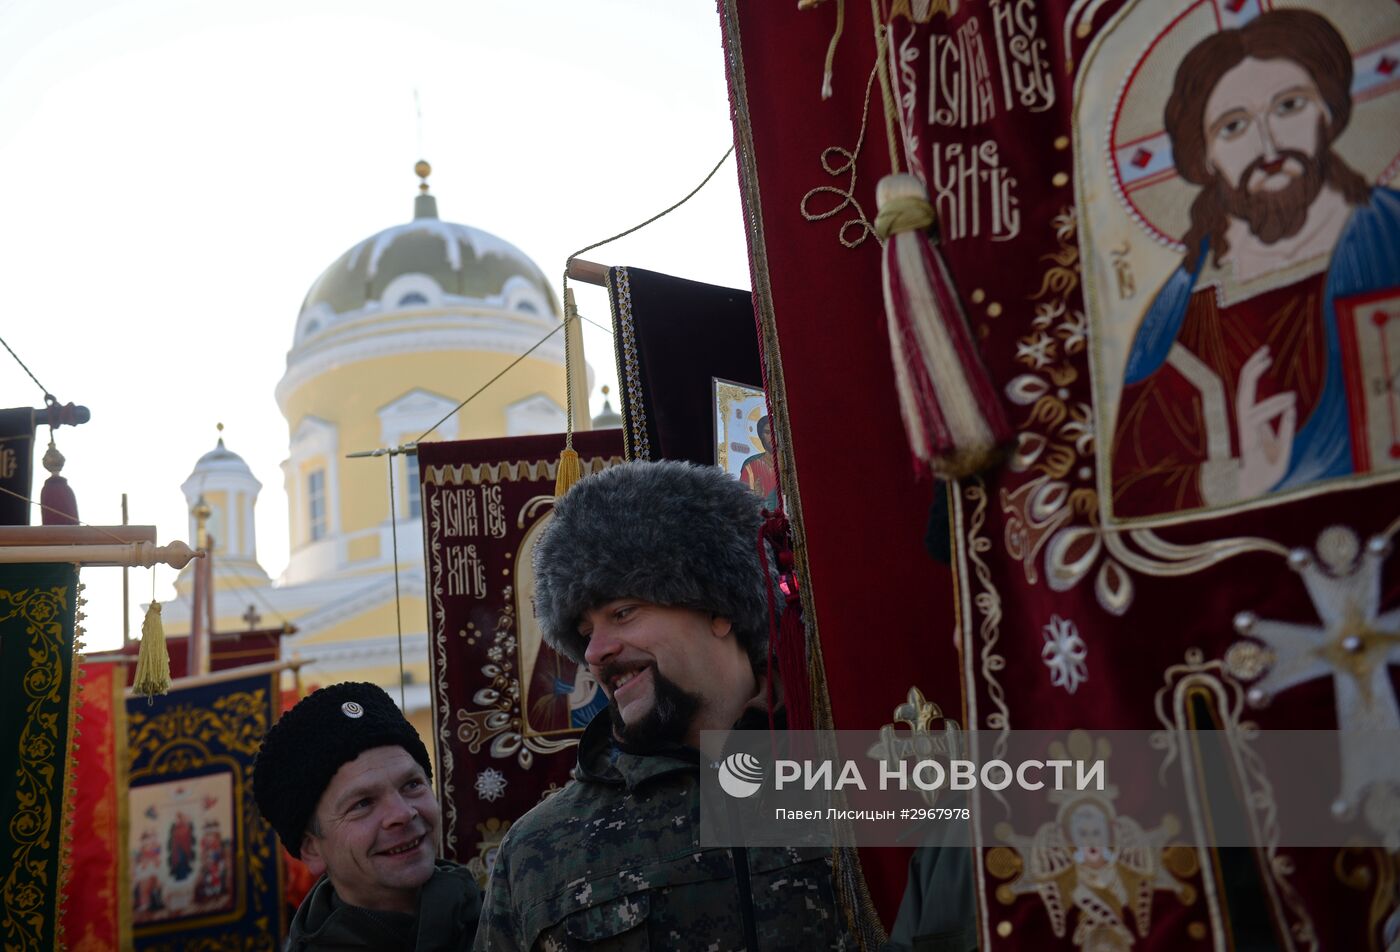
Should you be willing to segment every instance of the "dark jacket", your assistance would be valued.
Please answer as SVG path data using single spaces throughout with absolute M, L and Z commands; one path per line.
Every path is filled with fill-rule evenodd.
M 480 952 L 514 952 L 538 949 L 646 950 L 743 949 L 754 952 L 856 948 L 835 900 L 829 850 L 785 848 L 705 848 L 700 846 L 700 771 L 697 752 L 686 748 L 645 755 L 623 751 L 613 744 L 607 711 L 595 716 L 582 737 L 574 781 L 519 819 L 503 840 L 490 879 L 475 947 Z
M 289 952 L 308 950 L 382 950 L 386 952 L 449 952 L 469 949 L 476 929 L 481 906 L 481 893 L 474 877 L 465 867 L 439 859 L 436 871 L 421 890 L 418 916 L 372 911 L 340 902 L 328 878 L 322 877 L 305 898 L 294 916 L 285 948 Z

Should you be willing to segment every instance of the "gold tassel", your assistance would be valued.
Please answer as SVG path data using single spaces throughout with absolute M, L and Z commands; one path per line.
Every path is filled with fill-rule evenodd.
M 142 636 L 133 686 L 134 692 L 151 699 L 155 694 L 166 694 L 171 684 L 169 654 L 161 617 L 161 605 L 153 600 L 148 608 L 142 627 Z
M 575 428 L 575 414 L 574 373 L 576 361 L 581 361 L 582 353 L 575 353 L 575 347 L 582 343 L 579 333 L 578 314 L 572 289 L 568 287 L 566 272 L 563 291 L 565 330 L 566 410 L 566 426 L 565 447 L 561 452 L 556 471 L 555 498 L 561 499 L 582 477 L 579 456 L 572 446 L 572 438 Z
M 571 447 L 566 447 L 560 455 L 557 467 L 555 494 L 556 499 L 562 498 L 574 484 L 581 480 L 581 467 L 578 453 Z

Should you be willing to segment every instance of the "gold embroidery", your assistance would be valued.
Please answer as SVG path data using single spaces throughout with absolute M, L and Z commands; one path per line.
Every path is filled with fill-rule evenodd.
M 209 924 L 236 922 L 248 914 L 247 903 L 250 893 L 264 897 L 270 892 L 281 898 L 280 869 L 265 822 L 254 800 L 250 766 L 270 725 L 270 704 L 267 688 L 225 694 L 208 707 L 177 703 L 153 716 L 138 708 L 129 711 L 128 756 L 132 784 L 144 778 L 186 774 L 196 768 L 213 765 L 223 766 L 232 773 L 235 807 L 235 838 L 248 846 L 238 854 L 238 878 L 249 877 L 251 890 L 239 889 L 237 907 L 231 912 L 210 918 Z M 171 948 L 214 950 L 265 948 L 267 934 L 281 927 L 269 924 L 256 935 L 231 934 L 178 941 L 172 946 L 142 944 L 145 949 Z M 141 935 L 158 935 L 192 928 L 189 920 L 141 928 Z M 228 754 L 242 755 L 242 763 Z M 262 913 L 277 913 L 277 908 Z
M 23 726 L 19 734 L 15 810 L 8 829 L 16 847 L 8 859 L 9 871 L 0 887 L 0 904 L 6 949 L 39 950 L 48 931 L 46 895 L 54 889 L 61 872 L 41 856 L 61 828 L 63 769 L 55 769 L 54 762 L 66 763 L 71 721 L 63 718 L 69 699 L 63 695 L 65 657 L 70 649 L 64 642 L 63 622 L 70 594 L 68 585 L 42 589 L 0 590 L 0 622 L 19 616 L 25 622 L 30 664 L 21 681 L 26 700 Z
M 482 823 L 475 824 L 480 836 L 477 846 L 477 855 L 472 857 L 465 865 L 475 878 L 481 888 L 485 889 L 502 840 L 512 825 L 511 821 L 492 817 Z
M 1164 772 L 1180 758 L 1194 828 L 1203 842 L 1206 817 L 1195 778 L 1194 758 L 1184 757 L 1183 744 L 1190 741 L 1190 732 L 1196 727 L 1190 699 L 1203 697 L 1218 716 L 1228 749 L 1233 757 L 1235 775 L 1242 788 L 1242 801 L 1253 805 L 1250 819 L 1261 854 L 1261 869 L 1268 900 L 1276 918 L 1289 927 L 1280 931 L 1287 950 L 1320 948 L 1314 925 L 1291 878 L 1295 869 L 1291 858 L 1280 851 L 1281 833 L 1278 822 L 1278 806 L 1262 760 L 1249 744 L 1250 733 L 1257 731 L 1257 724 L 1243 720 L 1245 690 L 1220 660 L 1206 661 L 1199 647 L 1186 650 L 1184 663 L 1171 666 L 1164 672 L 1164 686 L 1155 693 L 1156 717 L 1166 730 L 1159 736 L 1165 756 L 1160 769 Z M 1226 934 L 1216 882 L 1220 875 L 1217 868 L 1214 876 L 1204 876 L 1209 916 L 1215 935 Z
M 998 901 L 1010 906 L 1020 895 L 1034 893 L 1042 900 L 1055 935 L 1064 938 L 1071 908 L 1076 912 L 1072 943 L 1090 952 L 1130 948 L 1134 940 L 1128 928 L 1129 912 L 1139 938 L 1149 935 L 1154 892 L 1165 889 L 1176 894 L 1184 906 L 1195 904 L 1196 889 L 1181 880 L 1199 871 L 1193 851 L 1168 842 L 1180 828 L 1174 817 L 1166 816 L 1159 827 L 1149 830 L 1115 810 L 1116 789 L 1111 786 L 1102 793 L 1089 791 L 1051 792 L 1048 799 L 1059 807 L 1055 821 L 1042 824 L 1033 836 L 1017 835 L 1008 823 L 998 823 L 994 832 L 1007 845 L 988 856 L 988 870 L 1007 881 L 996 890 Z M 1094 740 L 1084 731 L 1073 731 L 1065 743 L 1057 741 L 1050 744 L 1051 757 L 1107 760 L 1110 752 L 1106 739 Z

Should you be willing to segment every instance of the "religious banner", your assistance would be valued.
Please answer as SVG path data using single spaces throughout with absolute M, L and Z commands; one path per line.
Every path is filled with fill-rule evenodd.
M 896 395 L 882 291 L 880 248 L 870 232 L 875 183 L 890 170 L 877 87 L 867 107 L 875 51 L 869 12 L 859 4 L 845 3 L 846 26 L 835 51 L 831 99 L 822 99 L 824 60 L 837 21 L 834 3 L 805 13 L 791 3 L 727 0 L 720 4 L 727 53 L 736 143 L 775 456 L 799 571 L 817 727 L 876 730 L 891 722 L 913 687 L 951 718 L 961 719 L 951 572 L 931 558 L 925 545 L 933 502 L 941 487 L 914 474 Z M 910 849 L 886 848 L 836 856 L 843 903 L 861 926 L 867 946 L 874 949 L 900 904 L 907 878 Z M 987 254 L 984 267 L 1001 281 L 1014 259 Z
M 34 431 L 33 408 L 0 409 L 0 526 L 30 525 L 30 494 L 32 490 L 32 478 Z
M 114 662 L 98 663 L 85 659 L 79 671 L 78 729 L 72 788 L 73 828 L 82 834 L 74 838 L 68 880 L 63 899 L 64 926 L 69 952 L 99 952 L 131 946 L 131 904 L 128 898 L 128 866 L 126 856 L 126 781 L 127 749 L 124 665 Z
M 1254 727 L 1340 729 L 1336 760 L 1317 764 L 1317 782 L 1336 792 L 1323 821 L 1363 842 L 1400 842 L 1391 805 L 1400 801 L 1396 667 L 1400 662 L 1400 566 L 1392 553 L 1400 524 L 1395 302 L 1400 275 L 1400 200 L 1391 186 L 1400 160 L 1400 8 L 1390 0 L 1285 3 L 1266 0 L 1149 0 L 1041 5 L 1024 0 L 879 4 L 879 24 L 851 10 L 833 63 L 831 100 L 779 83 L 778 74 L 821 78 L 835 5 L 786 14 L 735 1 L 727 20 L 740 48 L 791 53 L 742 59 L 756 173 L 748 187 L 752 228 L 786 373 L 809 545 L 817 546 L 808 473 L 823 466 L 801 438 L 792 381 L 822 365 L 792 343 L 815 330 L 812 283 L 828 270 L 880 292 L 872 216 L 874 181 L 897 168 L 919 178 L 935 211 L 937 244 L 986 367 L 1018 433 L 1012 456 L 1000 469 L 956 483 L 951 494 L 958 604 L 947 663 L 961 675 L 962 724 L 998 734 L 1024 728 L 1063 731 L 1062 746 L 1095 745 L 1095 730 L 1160 730 L 1163 782 L 1179 783 L 1200 752 L 1195 728 L 1220 728 L 1248 821 L 1261 831 L 1258 849 L 1126 848 L 1132 831 L 1157 831 L 1162 817 L 1134 816 L 1124 800 L 1049 804 L 1045 826 L 995 828 L 975 853 L 982 949 L 1388 949 L 1400 934 L 1400 871 L 1393 848 L 1292 849 L 1249 741 Z M 1199 795 L 1179 822 L 1199 842 L 1230 806 Z M 812 579 L 829 679 L 843 633 L 831 631 L 817 572 Z M 889 100 L 875 72 L 877 33 L 885 38 Z M 860 137 L 867 99 L 869 121 L 889 136 Z M 802 101 L 801 126 L 777 120 Z M 781 161 L 793 185 L 763 173 Z M 974 810 L 997 811 L 994 799 L 978 797 Z M 876 367 L 859 378 L 878 391 Z
M 135 949 L 173 951 L 198 940 L 213 948 L 276 948 L 284 935 L 283 880 L 277 836 L 255 807 L 251 769 L 262 740 L 280 710 L 278 672 L 240 676 L 233 670 L 215 680 L 172 689 L 168 695 L 127 700 L 129 787 L 127 791 L 129 894 Z
M 73 743 L 73 680 L 80 599 L 77 567 L 70 564 L 0 565 L 0 935 L 7 950 L 46 952 L 63 942 L 61 899 L 68 862 L 65 845 L 72 818 L 67 812 Z
M 627 459 L 672 459 L 714 465 L 714 378 L 761 389 L 763 380 L 752 299 L 747 291 L 710 285 L 635 268 L 617 267 L 608 270 L 607 283 L 611 303 L 617 364 L 621 375 L 621 410 Z
M 419 444 L 429 604 L 429 634 L 437 789 L 442 809 L 442 855 L 471 867 L 484 887 L 498 844 L 512 823 L 538 802 L 568 782 L 582 729 L 608 700 L 585 666 L 570 661 L 545 644 L 533 611 L 533 546 L 551 516 L 557 463 L 565 438 L 561 435 Z M 574 433 L 573 441 L 585 477 L 622 461 L 622 436 L 616 429 Z

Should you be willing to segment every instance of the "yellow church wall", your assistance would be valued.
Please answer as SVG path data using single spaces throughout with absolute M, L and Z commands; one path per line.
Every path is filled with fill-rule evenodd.
M 398 632 L 395 605 L 392 598 L 361 613 L 349 617 L 306 638 L 304 643 L 308 645 L 334 643 L 372 635 L 390 635 Z M 404 629 L 408 632 L 424 630 L 427 619 L 426 601 L 421 593 L 417 594 L 405 591 L 402 596 L 401 607 Z
M 380 554 L 380 546 L 378 533 L 373 533 L 348 540 L 346 548 L 347 560 L 352 563 L 377 559 Z
M 433 770 L 434 781 L 440 776 L 436 759 L 436 746 L 434 741 L 431 708 L 421 710 L 410 713 L 407 718 L 425 744 Z
M 247 494 L 240 491 L 234 494 L 233 507 L 231 511 L 236 514 L 235 523 L 232 529 L 231 543 L 236 551 L 246 551 L 249 527 L 245 524 L 245 508 L 244 504 Z
M 361 667 L 337 667 L 333 670 L 321 671 L 314 667 L 304 667 L 301 672 L 303 683 L 313 683 L 321 687 L 347 681 L 367 681 L 379 684 L 397 700 L 399 677 L 399 669 L 396 661 L 392 664 L 378 664 Z M 427 684 L 429 677 L 428 663 L 405 663 L 405 670 L 409 675 L 408 684 Z
M 508 354 L 455 351 L 386 356 L 345 365 L 325 372 L 288 395 L 283 410 L 293 430 L 308 415 L 336 424 L 340 454 L 381 447 L 384 440 L 378 413 L 381 408 L 416 388 L 460 400 L 516 359 Z M 505 433 L 505 407 L 543 391 L 563 407 L 566 389 L 563 368 L 554 362 L 527 358 L 480 396 L 457 413 L 457 439 L 499 436 Z M 339 459 L 338 480 L 339 531 L 348 533 L 381 525 L 388 519 L 387 478 L 384 459 Z M 305 507 L 305 475 L 326 463 L 322 457 L 313 457 L 298 468 L 300 506 Z M 292 517 L 304 529 L 294 536 L 296 546 L 309 542 L 308 514 L 304 511 Z M 400 467 L 395 473 L 401 511 L 406 504 L 403 462 L 396 460 Z M 394 442 L 411 441 L 422 431 L 386 435 Z
M 226 535 L 230 505 L 227 490 L 211 490 L 200 493 L 211 508 L 211 516 L 206 525 L 206 531 L 214 537 L 216 554 L 224 552 L 227 548 L 229 541 Z

